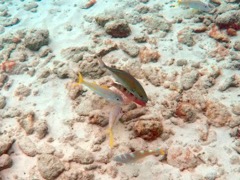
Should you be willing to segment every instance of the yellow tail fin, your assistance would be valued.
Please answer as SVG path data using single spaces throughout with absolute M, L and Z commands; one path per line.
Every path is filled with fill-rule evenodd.
M 84 82 L 84 80 L 80 72 L 78 74 L 78 84 L 80 84 Z

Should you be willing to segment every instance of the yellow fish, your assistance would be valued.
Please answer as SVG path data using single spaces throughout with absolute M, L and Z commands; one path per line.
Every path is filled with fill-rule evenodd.
M 118 104 L 123 104 L 123 99 L 120 94 L 114 92 L 107 87 L 98 85 L 96 83 L 92 83 L 85 81 L 80 73 L 79 72 L 78 82 L 74 84 L 76 85 L 77 84 L 82 84 L 84 85 L 93 91 L 100 96 L 111 102 Z
M 139 160 L 145 157 L 150 155 L 154 155 L 159 154 L 165 156 L 163 155 L 167 155 L 166 154 L 165 150 L 161 149 L 157 149 L 155 150 L 148 150 L 144 151 L 142 150 L 129 153 L 127 153 L 115 156 L 113 159 L 115 161 L 121 163 L 134 163 L 134 162 Z

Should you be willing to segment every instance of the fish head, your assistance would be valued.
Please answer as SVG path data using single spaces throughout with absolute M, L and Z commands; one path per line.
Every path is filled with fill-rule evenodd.
M 114 93 L 111 98 L 111 101 L 117 104 L 123 104 L 124 102 L 124 101 L 121 95 L 117 93 Z
M 132 88 L 131 92 L 136 98 L 135 102 L 140 105 L 143 106 L 145 106 L 148 101 L 148 98 L 144 90 L 143 89 L 139 89 L 138 91 L 138 89 L 134 89 L 134 91 Z
M 136 98 L 134 100 L 135 103 L 142 106 L 146 106 L 146 102 Z

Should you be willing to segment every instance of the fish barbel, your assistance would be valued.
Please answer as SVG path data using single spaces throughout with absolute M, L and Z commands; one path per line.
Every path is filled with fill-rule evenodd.
M 114 92 L 107 87 L 98 85 L 96 83 L 92 83 L 85 81 L 80 73 L 79 72 L 78 82 L 74 84 L 76 85 L 77 84 L 82 84 L 86 86 L 100 96 L 111 102 L 118 104 L 124 104 L 123 99 L 120 94 L 119 94 L 115 92 Z
M 109 145 L 111 149 L 114 145 L 114 139 L 113 132 L 112 128 L 113 130 L 113 125 L 120 119 L 123 114 L 122 109 L 120 106 L 117 105 L 113 107 L 110 113 L 109 118 L 109 126 L 108 130 L 109 136 Z
M 99 58 L 99 63 L 101 67 L 105 67 L 109 72 L 109 73 L 113 75 L 113 76 L 116 80 L 117 81 L 121 84 L 130 92 L 140 101 L 141 101 L 142 106 L 145 106 L 148 100 L 147 94 L 146 93 L 141 84 L 130 74 L 122 70 L 121 70 L 107 66 L 102 60 L 103 59 Z

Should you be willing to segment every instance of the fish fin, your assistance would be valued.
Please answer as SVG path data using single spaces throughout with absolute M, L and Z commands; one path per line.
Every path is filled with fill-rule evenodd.
M 80 72 L 78 74 L 78 84 L 80 84 L 84 82 L 84 80 Z
M 163 149 L 161 149 L 159 150 L 160 154 L 164 156 L 166 153 Z
M 101 87 L 105 89 L 109 89 L 109 87 L 105 85 L 101 85 Z
M 110 148 L 113 148 L 114 144 L 114 141 L 113 132 L 111 128 L 108 129 L 109 137 L 109 144 Z
M 81 73 L 78 73 L 78 82 L 72 84 L 73 87 L 77 86 L 83 83 L 84 81 L 82 76 Z

